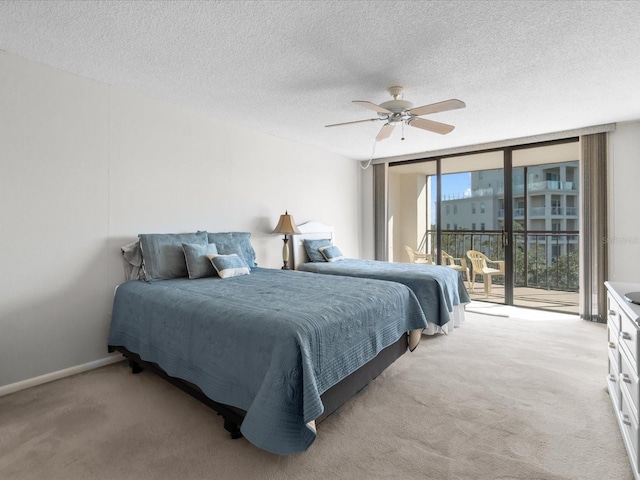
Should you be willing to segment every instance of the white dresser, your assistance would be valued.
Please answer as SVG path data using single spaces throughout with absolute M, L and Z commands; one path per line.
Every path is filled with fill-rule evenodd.
M 609 369 L 607 380 L 609 393 L 622 435 L 624 443 L 630 459 L 635 478 L 640 480 L 639 457 L 640 389 L 639 385 L 640 331 L 640 305 L 634 304 L 625 300 L 624 295 L 630 292 L 640 292 L 640 284 L 635 284 L 612 282 L 605 282 L 608 291 L 607 300 L 608 319 L 608 357 Z

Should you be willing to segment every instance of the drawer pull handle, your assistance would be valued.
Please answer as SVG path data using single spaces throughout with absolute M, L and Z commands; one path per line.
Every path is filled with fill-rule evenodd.
M 631 380 L 628 374 L 622 373 L 620 373 L 620 379 L 625 382 L 627 383 L 631 383 Z
M 616 344 L 613 342 L 609 342 L 609 348 L 614 349 L 616 349 Z
M 609 317 L 610 316 L 614 316 L 616 315 L 616 311 L 615 310 L 611 310 L 611 308 L 608 312 Z
M 615 375 L 613 374 L 609 374 L 609 380 L 613 382 L 615 382 L 617 379 Z
M 627 332 L 621 332 L 621 337 L 625 340 L 632 340 L 632 339 L 631 335 Z
M 631 425 L 631 422 L 628 415 L 627 414 L 623 414 L 622 418 L 622 422 L 626 424 L 627 425 Z

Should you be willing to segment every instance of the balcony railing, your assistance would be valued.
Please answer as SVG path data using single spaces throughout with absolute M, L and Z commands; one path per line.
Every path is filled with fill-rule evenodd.
M 555 190 L 565 190 L 563 191 L 572 190 L 577 190 L 577 184 L 573 182 L 549 181 L 531 182 L 527 187 L 528 191 Z
M 497 189 L 491 188 L 480 189 L 468 190 L 461 193 L 443 194 L 443 201 L 457 200 L 461 199 L 470 198 L 481 197 L 494 196 Z
M 513 234 L 514 256 L 513 260 L 514 270 L 514 286 L 519 287 L 526 287 L 573 292 L 577 292 L 579 288 L 579 270 L 578 255 L 579 231 L 520 231 Z M 505 260 L 505 253 L 503 243 L 503 233 L 499 231 L 470 231 L 442 230 L 442 249 L 452 256 L 465 258 L 467 250 L 478 250 L 493 260 Z M 425 233 L 422 251 L 429 250 L 436 259 L 436 230 L 430 230 Z M 495 275 L 492 280 L 496 284 L 504 284 L 504 277 Z
M 578 207 L 558 207 L 552 206 L 549 211 L 550 215 L 561 216 L 578 216 Z M 534 207 L 529 209 L 529 216 L 547 216 L 547 207 Z M 520 218 L 524 217 L 525 209 L 523 208 L 513 208 L 513 218 Z M 498 218 L 504 218 L 505 214 L 505 209 L 498 209 Z
M 579 233 L 575 231 L 528 231 L 528 232 L 514 232 L 515 260 L 514 265 L 516 286 L 533 286 L 547 289 L 577 292 L 579 288 Z
M 540 207 L 535 207 L 529 208 L 529 216 L 546 216 L 546 208 L 547 207 L 544 206 Z
M 460 200 L 458 199 L 504 195 L 504 186 L 499 186 L 495 188 L 491 187 L 480 189 L 469 190 L 459 193 L 447 194 L 443 195 L 443 201 Z M 554 191 L 570 191 L 577 190 L 577 184 L 574 182 L 548 181 L 532 182 L 527 185 L 527 192 Z M 524 191 L 524 184 L 515 184 L 512 188 L 513 194 L 522 194 Z

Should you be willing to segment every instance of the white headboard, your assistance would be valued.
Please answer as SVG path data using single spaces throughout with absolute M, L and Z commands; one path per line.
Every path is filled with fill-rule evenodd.
M 293 243 L 292 247 L 294 252 L 294 263 L 293 268 L 297 269 L 298 265 L 309 261 L 308 257 L 305 250 L 303 242 L 304 239 L 329 239 L 335 244 L 334 227 L 317 221 L 310 221 L 297 226 L 301 233 L 292 235 Z

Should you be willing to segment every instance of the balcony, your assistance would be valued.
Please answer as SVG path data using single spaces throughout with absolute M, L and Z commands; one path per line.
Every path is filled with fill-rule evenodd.
M 514 303 L 518 305 L 574 313 L 578 313 L 579 281 L 578 247 L 579 231 L 520 231 L 514 233 Z M 465 258 L 468 250 L 479 250 L 493 260 L 505 260 L 505 254 L 503 246 L 502 232 L 442 230 L 442 249 L 454 257 Z M 493 288 L 489 297 L 485 297 L 481 276 L 477 275 L 471 299 L 504 302 L 504 276 L 493 276 Z M 430 245 L 435 259 L 436 234 L 435 230 L 430 230 L 425 235 L 424 245 Z
M 573 182 L 547 181 L 531 182 L 527 186 L 528 193 L 546 191 L 577 191 L 578 187 L 577 183 Z M 512 193 L 515 195 L 520 195 L 524 193 L 524 184 L 514 184 L 512 187 Z M 501 186 L 495 189 L 497 195 L 504 194 L 504 187 Z
M 538 182 L 534 182 L 527 185 L 529 192 L 538 191 L 566 191 L 577 190 L 577 184 L 574 182 L 547 181 L 546 181 L 542 181 Z
M 571 216 L 578 217 L 578 207 L 554 207 L 550 207 L 550 215 L 555 216 Z M 547 207 L 534 207 L 529 209 L 529 217 L 547 217 Z M 513 218 L 523 218 L 525 213 L 525 208 L 513 208 Z M 498 209 L 498 218 L 503 219 L 505 215 L 505 209 Z
M 547 207 L 544 206 L 540 207 L 535 207 L 529 208 L 529 216 L 532 217 L 545 217 L 546 215 L 546 208 Z
M 447 201 L 465 199 L 480 197 L 493 197 L 496 193 L 496 189 L 492 188 L 486 188 L 482 189 L 477 189 L 466 191 L 462 193 L 446 194 L 443 195 L 443 201 Z

